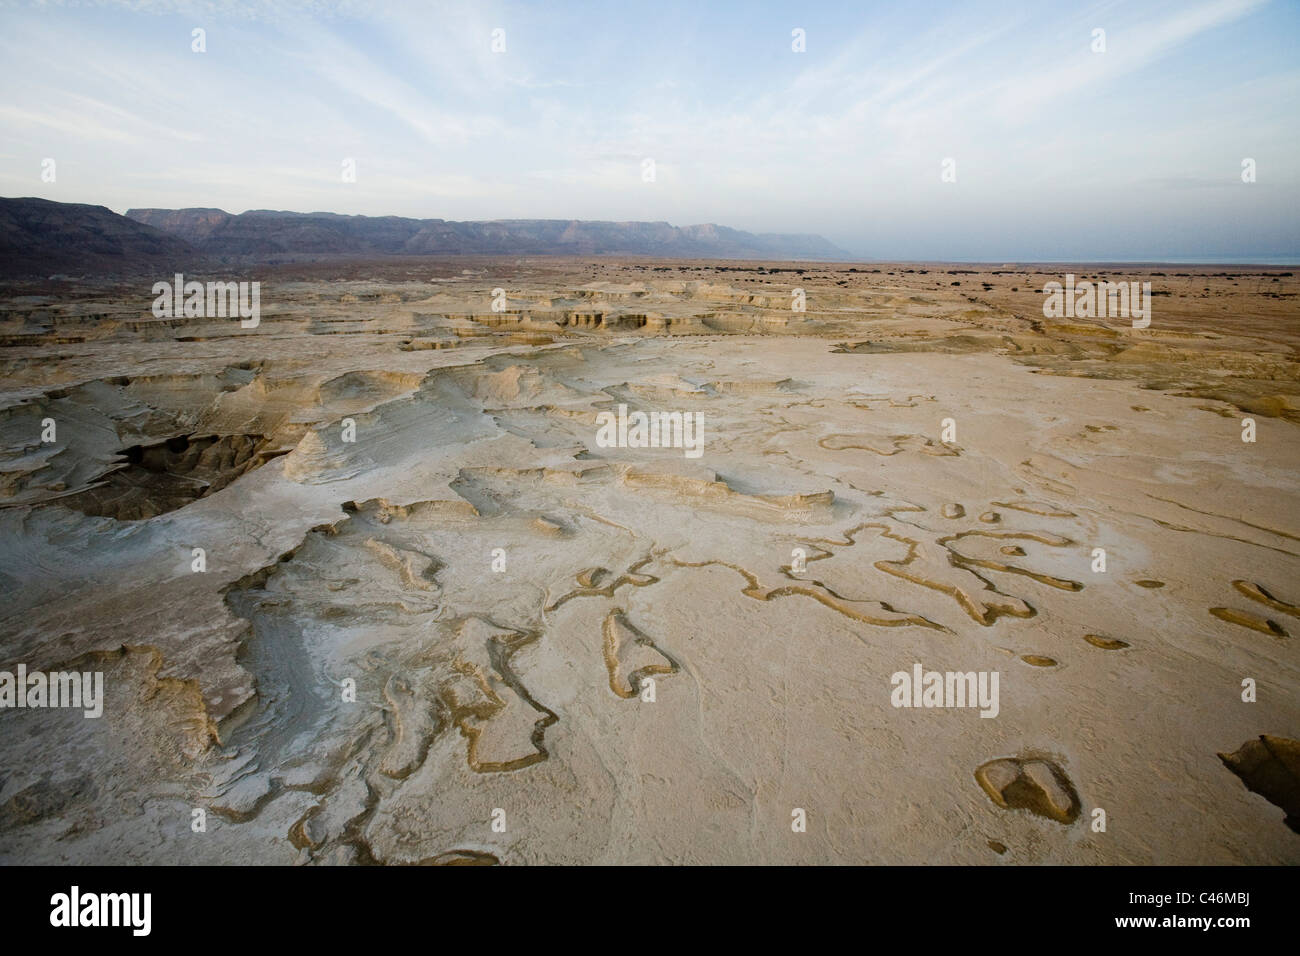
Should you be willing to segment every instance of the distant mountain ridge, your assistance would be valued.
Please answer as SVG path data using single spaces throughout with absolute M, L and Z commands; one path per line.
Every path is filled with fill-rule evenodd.
M 615 222 L 572 220 L 530 220 L 458 221 L 258 210 L 233 215 L 218 209 L 129 209 L 127 218 L 178 237 L 205 254 L 243 258 L 294 256 L 513 254 L 634 255 L 693 258 L 848 259 L 849 254 L 817 235 L 754 234 L 713 224 L 677 227 L 665 222 Z
M 0 275 L 46 277 L 56 274 L 125 274 L 156 271 L 193 260 L 199 253 L 187 242 L 168 233 L 117 214 L 103 206 L 62 203 L 36 198 L 0 199 Z
M 667 258 L 794 260 L 843 260 L 851 256 L 821 237 L 809 235 L 753 234 L 713 224 L 676 227 L 664 222 L 609 222 L 570 220 L 506 220 L 474 222 L 256 210 L 236 215 L 217 209 L 132 209 L 123 217 L 103 206 L 54 202 L 43 198 L 0 198 L 0 276 L 42 278 L 58 275 L 138 275 L 277 261 L 410 255 L 640 255 Z

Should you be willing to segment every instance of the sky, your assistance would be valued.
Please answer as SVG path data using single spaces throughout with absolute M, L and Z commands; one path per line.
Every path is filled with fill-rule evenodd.
M 264 208 L 463 220 L 530 218 L 712 222 L 755 232 L 818 233 L 856 256 L 887 259 L 1300 261 L 1300 2 L 1289 0 L 1177 0 L 1173 2 L 754 2 L 378 2 L 191 2 L 5 3 L 0 0 L 0 194 L 99 204 L 119 212 L 134 207 Z M 344 181 L 345 160 L 353 160 L 356 181 Z M 1253 160 L 1254 182 L 1242 182 L 1246 160 Z

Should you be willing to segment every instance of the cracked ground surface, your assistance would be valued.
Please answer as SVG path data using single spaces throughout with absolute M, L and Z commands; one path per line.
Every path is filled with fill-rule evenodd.
M 58 710 L 0 710 L 0 857 L 9 862 L 418 863 L 662 862 L 1297 863 L 1295 738 L 1300 737 L 1300 460 L 1295 281 L 1288 273 L 1144 275 L 1162 289 L 1150 330 L 1111 320 L 1043 320 L 1040 268 L 955 271 L 923 266 L 753 266 L 515 260 L 286 267 L 265 282 L 260 328 L 219 320 L 153 320 L 140 286 L 6 288 L 0 339 L 0 655 L 4 668 L 103 670 L 105 716 Z M 1000 672 L 1000 712 L 893 708 L 889 676 L 921 662 L 927 670 Z M 624 406 L 700 415 L 704 452 L 597 445 L 597 414 Z M 807 312 L 790 311 L 793 286 L 807 290 Z M 792 809 L 807 811 L 807 833 L 791 832 Z M 506 311 L 491 310 L 493 287 L 509 290 Z

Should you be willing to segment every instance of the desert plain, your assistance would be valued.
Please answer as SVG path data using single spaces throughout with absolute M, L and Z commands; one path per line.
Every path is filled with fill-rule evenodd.
M 6 282 L 0 296 L 0 670 L 103 672 L 103 716 L 67 709 L 0 709 L 0 859 L 7 863 L 633 863 L 1294 864 L 1300 861 L 1300 338 L 1297 278 L 1288 267 L 775 263 L 618 259 L 411 257 L 358 262 L 279 264 L 238 277 L 261 281 L 261 321 L 153 316 L 149 280 Z M 1151 282 L 1151 320 L 1044 317 L 1044 286 L 1067 275 Z M 997 710 L 898 706 L 891 675 L 923 671 L 998 674 Z M 612 447 L 597 440 L 600 414 L 619 409 L 696 415 L 701 447 Z

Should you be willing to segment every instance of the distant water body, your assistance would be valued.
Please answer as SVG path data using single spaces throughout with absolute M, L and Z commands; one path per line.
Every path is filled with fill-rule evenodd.
M 1289 266 L 1300 265 L 1300 258 L 1243 257 L 1241 258 L 1217 258 L 1213 259 L 1195 258 L 1170 258 L 1158 260 L 1132 259 L 1097 260 L 1073 260 L 1083 263 L 1102 262 L 1120 264 L 1130 264 L 1139 263 L 1157 265 L 1250 265 Z M 1045 262 L 1068 262 L 1072 260 L 1050 259 Z
M 1150 265 L 1154 266 L 1163 265 L 1237 266 L 1248 265 L 1273 266 L 1300 266 L 1300 257 L 1241 257 L 1237 258 L 1189 258 L 1133 259 L 1127 258 L 1105 259 L 1070 258 L 1063 259 L 1051 258 L 998 259 L 997 264 L 1058 264 Z M 992 264 L 996 260 L 955 258 L 929 261 L 974 264 Z

